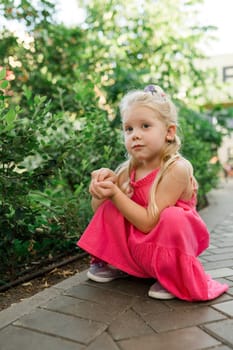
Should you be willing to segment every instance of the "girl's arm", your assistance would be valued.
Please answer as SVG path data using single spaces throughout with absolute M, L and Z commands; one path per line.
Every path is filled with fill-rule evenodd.
M 99 207 L 106 199 L 98 199 L 93 196 L 92 195 L 91 202 L 91 206 L 94 213 L 96 212 L 96 211 Z
M 155 216 L 153 215 L 149 208 L 144 208 L 133 201 L 126 195 L 114 184 L 107 181 L 100 184 L 106 196 L 108 196 L 125 218 L 141 231 L 146 234 L 150 232 L 156 225 L 158 223 L 161 211 L 167 207 L 174 206 L 177 201 L 182 195 L 182 194 L 187 188 L 189 182 L 189 174 L 186 166 L 181 162 L 176 162 L 164 175 L 157 188 L 155 199 L 158 210 Z
M 91 176 L 91 180 L 89 188 L 89 192 L 92 194 L 91 205 L 94 212 L 98 209 L 98 208 L 107 198 L 101 196 L 98 192 L 98 188 L 96 188 L 96 184 L 100 181 L 105 181 L 106 179 L 115 183 L 117 182 L 117 177 L 115 173 L 111 170 L 107 168 L 102 168 L 92 172 Z

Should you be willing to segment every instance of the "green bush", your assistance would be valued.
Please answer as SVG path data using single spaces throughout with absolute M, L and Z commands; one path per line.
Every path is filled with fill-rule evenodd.
M 44 97 L 34 96 L 26 88 L 24 92 L 27 112 L 19 107 L 13 109 L 8 106 L 9 100 L 2 95 L 0 103 L 0 212 L 1 216 L 0 229 L 0 257 L 1 269 L 0 278 L 3 283 L 10 278 L 14 278 L 23 269 L 31 263 L 47 257 L 55 256 L 59 253 L 74 250 L 77 239 L 84 229 L 92 215 L 88 187 L 91 171 L 101 166 L 109 166 L 113 168 L 118 164 L 124 153 L 123 147 L 121 143 L 121 134 L 108 119 L 106 112 L 86 101 L 90 100 L 93 88 L 87 85 L 85 92 L 79 91 L 79 100 L 82 107 L 77 115 L 62 113 L 51 113 L 51 102 Z M 89 90 L 89 99 L 86 97 Z

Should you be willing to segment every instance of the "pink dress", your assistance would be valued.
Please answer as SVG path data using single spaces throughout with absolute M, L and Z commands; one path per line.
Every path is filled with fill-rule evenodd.
M 227 285 L 213 280 L 205 272 L 197 256 L 207 248 L 209 243 L 209 234 L 206 226 L 195 209 L 196 195 L 191 201 L 178 200 L 175 206 L 166 208 L 161 212 L 158 224 L 147 235 L 140 231 L 125 219 L 121 213 L 110 200 L 106 200 L 97 210 L 88 226 L 79 240 L 77 245 L 92 255 L 133 276 L 144 278 L 156 278 L 163 287 L 180 299 L 191 301 L 208 300 L 216 298 L 228 289 Z M 131 183 L 134 192 L 131 199 L 142 206 L 147 208 L 149 192 L 158 170 L 158 168 L 140 180 L 134 181 L 135 172 L 132 172 Z

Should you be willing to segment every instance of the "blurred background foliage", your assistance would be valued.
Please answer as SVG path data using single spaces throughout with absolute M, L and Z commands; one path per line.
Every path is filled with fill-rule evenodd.
M 220 108 L 206 112 L 202 107 L 209 84 L 214 85 L 214 73 L 200 68 L 200 61 L 205 58 L 201 49 L 201 42 L 211 36 L 214 28 L 198 25 L 195 21 L 196 6 L 202 0 L 146 0 L 142 1 L 104 0 L 79 0 L 79 6 L 85 14 L 85 22 L 71 27 L 58 22 L 56 15 L 56 2 L 45 0 L 32 1 L 24 0 L 3 0 L 0 5 L 0 17 L 5 21 L 0 30 L 0 237 L 0 285 L 18 276 L 33 263 L 56 256 L 61 253 L 76 252 L 75 243 L 92 216 L 88 187 L 91 171 L 99 167 L 109 167 L 113 169 L 126 158 L 122 140 L 118 103 L 123 94 L 130 89 L 143 87 L 149 83 L 161 84 L 177 103 L 180 117 L 180 132 L 183 142 L 182 154 L 192 161 L 199 186 L 199 208 L 206 204 L 206 193 L 217 184 L 220 164 L 211 162 L 221 143 L 224 127 L 229 113 Z M 22 28 L 18 31 L 11 30 L 11 23 L 16 23 Z

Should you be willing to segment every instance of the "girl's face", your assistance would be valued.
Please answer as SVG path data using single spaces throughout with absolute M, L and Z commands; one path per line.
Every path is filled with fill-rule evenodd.
M 125 146 L 129 154 L 136 160 L 140 163 L 143 163 L 148 166 L 152 165 L 157 166 L 159 165 L 161 153 L 165 143 L 169 140 L 173 140 L 175 133 L 175 125 L 167 127 L 159 118 L 159 113 L 147 107 L 143 106 L 136 106 L 126 112 L 123 117 L 123 126 L 124 134 Z

